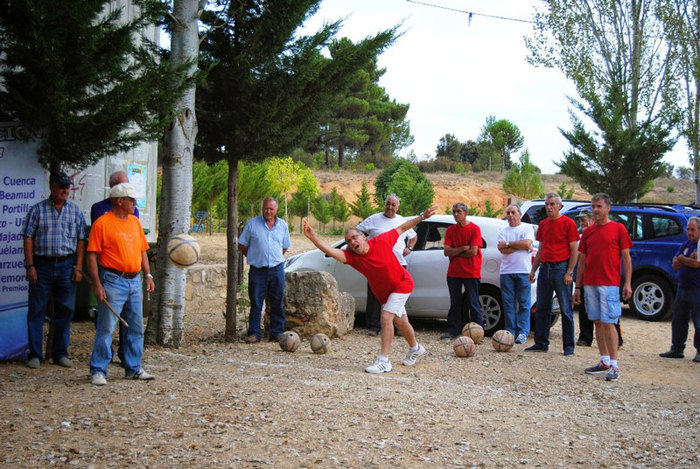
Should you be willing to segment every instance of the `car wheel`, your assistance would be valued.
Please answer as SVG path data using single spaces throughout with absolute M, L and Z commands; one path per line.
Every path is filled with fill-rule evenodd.
M 634 313 L 641 319 L 649 321 L 655 321 L 663 319 L 670 312 L 673 301 L 673 293 L 670 285 L 666 280 L 659 276 L 655 275 L 643 275 L 633 281 L 632 290 L 633 291 L 630 305 Z
M 490 336 L 498 330 L 504 328 L 504 315 L 500 292 L 498 289 L 486 287 L 488 288 L 482 288 L 479 294 L 479 299 L 481 307 L 485 335 Z

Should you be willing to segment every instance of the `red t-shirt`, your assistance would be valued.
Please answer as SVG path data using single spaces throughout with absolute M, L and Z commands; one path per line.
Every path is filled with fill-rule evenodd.
M 630 248 L 633 243 L 624 225 L 613 220 L 603 225 L 594 224 L 584 229 L 578 249 L 582 253 L 586 254 L 583 285 L 612 286 L 619 286 L 621 275 L 621 251 Z
M 406 269 L 400 265 L 393 251 L 394 246 L 398 240 L 399 234 L 395 228 L 387 232 L 368 240 L 369 250 L 365 255 L 359 255 L 349 250 L 344 250 L 346 262 L 365 276 L 372 291 L 381 304 L 386 304 L 390 293 L 412 293 L 414 284 L 412 277 Z
M 540 242 L 540 262 L 559 262 L 569 260 L 571 253 L 569 244 L 579 240 L 579 236 L 575 222 L 570 218 L 566 216 L 561 216 L 554 220 L 547 218 L 543 219 L 539 224 L 536 236 L 536 240 Z
M 480 227 L 472 222 L 463 226 L 457 224 L 451 225 L 446 231 L 444 240 L 444 244 L 449 247 L 472 246 L 478 246 L 477 255 L 469 258 L 461 257 L 456 257 L 451 259 L 448 267 L 447 274 L 448 277 L 464 278 L 481 278 L 482 253 L 481 249 L 483 245 Z

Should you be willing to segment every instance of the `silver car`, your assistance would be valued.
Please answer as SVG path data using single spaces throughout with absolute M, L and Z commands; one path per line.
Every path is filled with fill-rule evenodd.
M 406 309 L 410 317 L 446 318 L 450 305 L 450 301 L 446 281 L 446 276 L 449 260 L 443 253 L 444 235 L 448 227 L 456 222 L 451 215 L 434 215 L 429 219 L 420 223 L 415 229 L 419 238 L 412 253 L 406 257 L 409 271 L 414 281 L 414 289 L 406 305 Z M 508 224 L 505 220 L 469 215 L 468 220 L 479 225 L 483 240 L 480 297 L 485 332 L 489 335 L 504 327 L 504 316 L 500 290 L 500 272 L 501 255 L 497 248 L 497 233 Z M 336 279 L 340 290 L 350 293 L 355 299 L 356 311 L 364 313 L 366 305 L 366 278 L 350 266 L 340 263 L 316 249 L 288 258 L 285 264 L 285 271 L 313 270 L 330 272 Z M 335 248 L 346 249 L 346 242 L 342 240 L 332 244 Z M 536 288 L 534 283 L 531 291 L 532 305 L 536 300 Z M 558 306 L 555 302 L 553 309 L 558 311 Z

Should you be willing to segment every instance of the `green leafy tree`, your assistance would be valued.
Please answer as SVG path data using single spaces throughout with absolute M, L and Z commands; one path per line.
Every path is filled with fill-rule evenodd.
M 388 188 L 388 193 L 395 193 L 400 197 L 401 201 L 399 208 L 399 213 L 404 216 L 416 214 L 430 207 L 434 197 L 434 190 L 431 182 L 413 165 L 403 165 L 393 175 Z
M 530 161 L 529 153 L 526 149 L 521 156 L 518 163 L 515 163 L 511 169 L 506 175 L 503 182 L 503 188 L 506 193 L 515 195 L 522 198 L 529 199 L 537 198 L 544 193 L 544 186 L 541 175 L 540 169 Z
M 679 131 L 687 141 L 689 153 L 689 161 L 694 173 L 693 177 L 695 181 L 695 204 L 700 206 L 700 8 L 696 0 L 670 0 L 663 3 L 658 12 L 664 24 L 664 33 L 675 58 L 675 74 L 680 80 L 680 91 L 678 101 L 678 107 L 683 117 L 679 121 Z
M 581 121 L 572 116 L 574 127 L 571 131 L 561 131 L 573 148 L 565 154 L 564 159 L 557 163 L 563 173 L 573 178 L 589 193 L 606 192 L 614 202 L 636 201 L 652 188 L 654 179 L 664 174 L 666 168 L 661 159 L 665 153 L 673 147 L 674 140 L 669 137 L 670 128 L 663 124 L 646 123 L 633 129 L 624 124 L 628 111 L 626 98 L 616 86 L 604 102 L 599 101 L 595 95 L 588 96 L 589 108 L 579 104 L 579 109 L 592 120 L 600 131 L 600 135 L 588 131 Z
M 496 120 L 494 116 L 488 116 L 479 138 L 482 142 L 486 142 L 492 147 L 493 151 L 488 153 L 489 159 L 489 163 L 488 170 L 492 171 L 492 160 L 491 156 L 497 154 L 501 162 L 501 172 L 503 172 L 511 167 L 511 163 L 510 154 L 520 149 L 525 141 L 518 127 L 506 119 Z
M 478 160 L 492 150 L 487 142 L 469 140 L 461 144 L 460 155 L 460 161 L 463 163 L 473 165 Z
M 311 211 L 311 202 L 320 192 L 319 182 L 313 173 L 309 168 L 303 167 L 305 168 L 299 168 L 299 173 L 297 181 L 297 194 L 305 199 L 306 210 L 304 212 L 307 219 Z M 301 224 L 300 225 L 300 233 L 302 231 Z
M 174 109 L 185 90 L 193 82 L 186 80 L 187 66 L 175 66 L 167 60 L 159 60 L 159 54 L 153 45 L 138 37 L 140 32 L 160 21 L 166 12 L 164 3 L 158 1 L 134 0 L 136 16 L 129 19 L 124 8 L 111 9 L 108 0 L 81 2 L 79 7 L 69 2 L 10 0 L 1 0 L 0 5 L 0 116 L 5 120 L 17 120 L 34 130 L 22 135 L 29 140 L 37 138 L 40 163 L 48 168 L 55 169 L 65 165 L 82 169 L 106 156 L 130 149 L 141 142 L 160 139 L 172 119 Z
M 457 161 L 461 161 L 461 155 L 462 143 L 452 134 L 448 133 L 441 137 L 437 146 L 436 151 L 436 157 L 445 157 Z
M 306 166 L 300 162 L 294 162 L 291 157 L 283 158 L 276 157 L 270 158 L 267 162 L 266 180 L 272 190 L 281 194 L 284 204 L 284 219 L 288 220 L 287 198 L 289 193 L 297 184 L 300 173 Z
M 329 196 L 329 202 L 331 209 L 331 214 L 333 222 L 333 229 L 335 229 L 335 222 L 345 223 L 349 218 L 351 214 L 349 206 L 345 198 L 340 195 L 337 190 L 337 187 L 333 187 Z
M 360 192 L 356 194 L 356 201 L 350 205 L 351 213 L 363 220 L 379 210 L 372 203 L 371 196 L 368 189 L 367 182 L 363 180 Z
M 495 208 L 490 200 L 486 200 L 485 203 L 485 207 L 482 216 L 487 217 L 493 218 L 497 218 L 503 213 L 503 209 L 499 209 Z
M 340 99 L 323 121 L 319 132 L 314 139 L 315 147 L 323 147 L 327 156 L 326 166 L 330 166 L 330 152 L 332 148 L 336 149 L 338 166 L 345 167 L 347 156 L 364 155 L 363 162 L 379 162 L 379 153 L 394 155 L 396 151 L 413 143 L 409 124 L 405 119 L 409 108 L 408 104 L 399 103 L 389 97 L 384 88 L 378 85 L 379 80 L 386 70 L 377 68 L 376 58 L 368 66 L 355 73 L 354 81 L 345 96 Z M 349 39 L 343 38 L 330 48 L 331 55 L 354 45 Z
M 566 182 L 567 181 L 562 181 L 557 190 L 557 194 L 559 194 L 562 199 L 571 199 L 573 198 L 574 190 L 573 188 L 568 189 Z
M 226 159 L 229 164 L 228 192 L 227 243 L 229 273 L 236 268 L 238 256 L 237 245 L 238 203 L 238 162 L 242 160 L 258 160 L 278 154 L 288 154 L 302 142 L 309 141 L 318 128 L 319 123 L 341 96 L 347 93 L 356 72 L 371 63 L 394 39 L 394 30 L 383 31 L 354 44 L 348 44 L 334 50 L 331 59 L 322 53 L 332 47 L 341 22 L 326 24 L 319 32 L 306 36 L 297 31 L 300 25 L 317 11 L 320 0 L 302 0 L 291 2 L 280 0 L 245 0 L 233 2 L 216 2 L 219 7 L 202 12 L 202 22 L 210 29 L 201 42 L 200 66 L 210 72 L 197 91 L 197 113 L 199 120 L 199 136 L 196 149 L 197 155 L 208 160 Z M 226 341 L 236 340 L 236 284 L 230 275 L 227 279 Z
M 319 223 L 319 230 L 324 231 L 327 224 L 331 221 L 332 217 L 332 210 L 327 195 L 322 194 L 313 201 L 312 208 L 312 212 L 314 216 Z
M 417 191 L 424 190 L 425 192 L 424 198 L 432 201 L 434 194 L 432 184 L 420 171 L 417 166 L 403 159 L 399 159 L 393 163 L 380 174 L 375 181 L 375 201 L 378 207 L 383 207 L 386 196 L 392 193 L 396 193 L 402 200 L 400 207 L 400 214 L 414 214 L 414 211 L 406 211 L 410 208 L 404 203 L 404 199 L 409 192 L 413 193 L 412 197 L 419 199 Z M 401 184 L 398 185 L 399 192 L 393 182 L 395 175 L 403 169 Z M 411 188 L 410 186 L 411 181 L 415 182 L 419 187 Z M 422 208 L 429 208 L 429 204 Z
M 543 0 L 544 9 L 536 15 L 533 35 L 526 40 L 531 53 L 529 60 L 533 64 L 559 68 L 575 85 L 583 104 L 573 101 L 575 111 L 583 110 L 598 127 L 598 138 L 586 131 L 579 117 L 572 113 L 573 131 L 565 133 L 573 148 L 561 166 L 563 172 L 572 177 L 590 192 L 592 188 L 612 188 L 617 201 L 636 199 L 650 187 L 651 181 L 660 171 L 659 161 L 670 147 L 668 137 L 678 121 L 677 102 L 678 88 L 674 49 L 668 45 L 660 7 L 668 3 L 633 0 Z
M 209 226 L 210 235 L 213 228 L 213 219 L 216 214 L 216 202 L 222 195 L 226 193 L 228 177 L 228 164 L 224 161 L 220 161 L 212 165 L 208 165 L 204 162 L 198 162 L 193 165 L 193 187 L 192 204 L 193 212 L 200 211 L 204 211 L 208 212 L 207 222 Z
M 303 217 L 307 216 L 307 206 L 307 198 L 302 194 L 297 191 L 293 193 L 288 203 L 288 208 L 291 215 L 299 217 L 300 227 L 300 233 L 303 229 Z

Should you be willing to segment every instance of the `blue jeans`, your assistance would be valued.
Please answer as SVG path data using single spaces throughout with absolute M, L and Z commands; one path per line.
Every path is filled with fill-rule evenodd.
M 505 314 L 505 328 L 516 337 L 521 334 L 528 336 L 530 331 L 530 320 L 531 286 L 528 273 L 500 274 L 500 284 L 502 300 Z
M 129 325 L 121 339 L 124 351 L 124 357 L 123 362 L 126 376 L 132 376 L 141 369 L 141 362 L 143 351 L 143 316 L 142 309 L 143 297 L 140 274 L 131 279 L 123 278 L 111 272 L 100 270 L 100 279 L 107 296 L 107 300 L 115 311 L 121 315 Z M 101 373 L 107 377 L 108 366 L 112 357 L 112 335 L 118 319 L 112 314 L 104 303 L 99 303 L 97 308 L 96 331 L 92 354 L 90 361 L 90 374 Z
M 447 283 L 451 304 L 448 313 L 448 332 L 453 336 L 460 335 L 465 324 L 470 321 L 476 322 L 483 327 L 483 321 L 479 299 L 479 291 L 480 279 L 476 278 L 460 278 L 447 276 Z M 468 307 L 467 317 L 464 317 L 465 308 L 464 305 L 465 300 Z M 464 286 L 464 294 L 461 292 Z
M 552 299 L 553 293 L 556 293 L 561 310 L 563 345 L 564 350 L 573 350 L 575 346 L 574 335 L 575 331 L 572 310 L 572 285 L 564 285 L 564 278 L 568 265 L 568 260 L 554 263 L 546 262 L 541 264 L 537 284 L 537 302 L 535 320 L 535 343 L 548 350 L 549 344 L 549 339 Z
M 119 320 L 118 327 L 118 345 L 117 354 L 122 364 L 125 361 L 124 356 L 122 336 L 123 338 L 126 334 L 125 330 L 126 326 Z M 98 271 L 101 272 L 102 270 L 101 266 L 98 265 Z M 112 356 L 114 355 L 114 351 L 112 349 Z M 102 275 L 99 272 L 98 275 Z
M 71 279 L 74 261 L 73 255 L 60 262 L 55 262 L 36 256 L 33 263 L 37 273 L 37 283 L 29 283 L 28 294 L 28 313 L 27 318 L 29 345 L 29 359 L 36 357 L 43 361 L 44 357 L 42 350 L 43 338 L 43 325 L 45 318 L 49 295 L 53 293 L 54 309 L 54 323 L 53 344 L 51 354 L 54 361 L 68 356 L 68 348 L 70 340 L 70 327 L 75 305 L 76 284 Z
M 674 304 L 672 323 L 672 349 L 679 352 L 684 350 L 689 328 L 689 319 L 692 319 L 695 329 L 693 342 L 697 352 L 700 353 L 700 288 L 683 288 L 679 287 L 677 293 Z
M 270 336 L 273 337 L 284 332 L 285 324 L 285 316 L 283 302 L 285 285 L 284 266 L 284 262 L 278 265 L 270 268 L 258 268 L 250 265 L 249 278 L 249 289 L 250 309 L 248 335 L 260 338 L 262 335 L 261 325 L 262 307 L 263 301 L 267 300 L 270 307 Z

